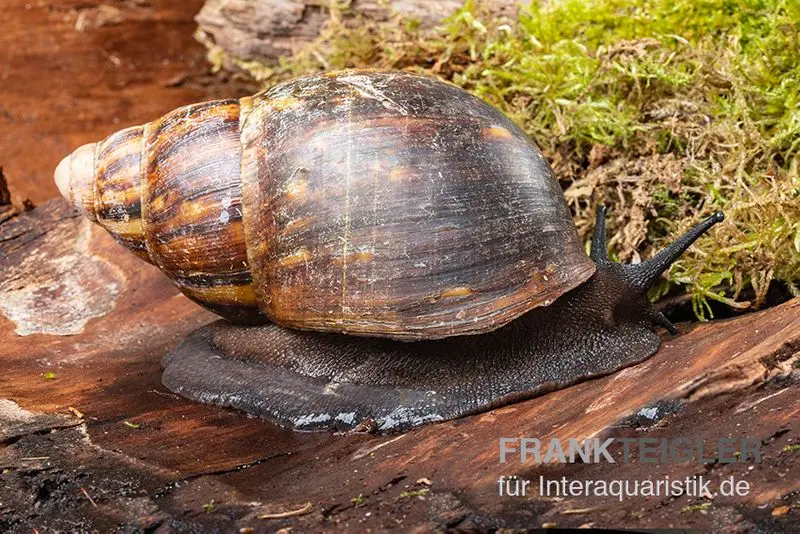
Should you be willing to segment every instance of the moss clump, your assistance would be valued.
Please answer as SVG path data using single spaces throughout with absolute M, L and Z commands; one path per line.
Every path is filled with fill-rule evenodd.
M 800 294 L 800 22 L 800 4 L 794 0 L 559 0 L 533 3 L 513 20 L 496 19 L 478 2 L 469 1 L 434 32 L 421 32 L 414 20 L 345 24 L 338 7 L 320 38 L 294 56 L 272 65 L 238 61 L 238 65 L 268 86 L 301 73 L 356 67 L 403 69 L 435 75 L 455 83 L 500 108 L 536 140 L 554 166 L 582 236 L 588 241 L 595 204 L 609 203 L 612 254 L 619 260 L 634 261 L 650 256 L 703 215 L 722 208 L 728 220 L 696 244 L 668 273 L 668 279 L 651 294 L 655 300 L 680 285 L 692 296 L 695 312 L 701 319 L 710 316 L 709 298 L 742 309 L 750 298 L 760 306 L 772 281 L 781 281 L 793 295 Z
M 405 499 L 417 497 L 424 497 L 428 495 L 430 491 L 429 489 L 420 489 L 416 490 L 403 491 L 399 494 L 398 499 Z
M 696 512 L 707 513 L 708 510 L 711 509 L 712 505 L 711 503 L 703 503 L 701 504 L 685 506 L 681 509 L 681 513 L 689 513 Z

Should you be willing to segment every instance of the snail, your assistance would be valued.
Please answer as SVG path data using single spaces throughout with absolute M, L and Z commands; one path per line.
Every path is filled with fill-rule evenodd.
M 345 71 L 297 78 L 250 97 L 185 106 L 144 125 L 121 130 L 102 141 L 80 147 L 58 165 L 54 177 L 63 196 L 130 250 L 160 268 L 185 295 L 225 318 L 193 332 L 162 360 L 164 386 L 196 401 L 240 409 L 297 430 L 347 430 L 367 425 L 379 431 L 399 430 L 488 410 L 626 367 L 649 358 L 659 347 L 658 325 L 675 334 L 677 329 L 649 302 L 646 291 L 695 240 L 724 217 L 717 211 L 649 260 L 630 266 L 608 260 L 603 207 L 598 208 L 590 255 L 586 254 L 553 171 L 531 139 L 500 111 L 464 90 L 433 78 L 401 72 Z

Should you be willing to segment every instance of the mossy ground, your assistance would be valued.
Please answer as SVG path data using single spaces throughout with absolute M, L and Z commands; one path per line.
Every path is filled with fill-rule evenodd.
M 325 70 L 365 67 L 409 70 L 438 76 L 463 87 L 504 111 L 535 139 L 556 170 L 580 233 L 588 243 L 596 204 L 609 204 L 612 257 L 625 262 L 647 258 L 706 214 L 721 208 L 728 218 L 673 265 L 663 283 L 652 291 L 654 300 L 681 288 L 691 295 L 695 314 L 702 319 L 710 316 L 709 298 L 739 308 L 762 305 L 771 284 L 780 284 L 792 294 L 800 295 L 800 2 L 793 0 L 557 0 L 532 3 L 513 20 L 497 19 L 478 2 L 470 1 L 435 31 L 420 31 L 417 21 L 396 18 L 387 22 L 344 23 L 342 1 L 331 7 L 331 22 L 317 41 L 275 65 L 232 60 L 267 86 L 298 75 Z M 212 48 L 211 57 L 220 60 L 220 50 Z

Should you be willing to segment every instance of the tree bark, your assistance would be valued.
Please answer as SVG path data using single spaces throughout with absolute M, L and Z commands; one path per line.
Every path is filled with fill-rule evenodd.
M 281 56 L 290 55 L 303 45 L 315 39 L 329 19 L 328 1 L 323 0 L 207 0 L 196 19 L 201 30 L 229 55 L 244 60 L 273 60 Z M 370 0 L 354 0 L 348 11 L 347 19 L 352 20 L 359 16 L 372 20 L 386 20 L 393 12 L 405 17 L 418 19 L 423 28 L 431 28 L 463 6 L 463 0 L 392 0 L 388 1 Z M 516 8 L 517 0 L 490 0 L 489 5 L 498 16 L 512 14 Z

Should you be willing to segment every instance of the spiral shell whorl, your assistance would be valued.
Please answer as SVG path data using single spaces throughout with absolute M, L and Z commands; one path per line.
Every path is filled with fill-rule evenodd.
M 55 181 L 62 196 L 74 206 L 85 216 L 91 220 L 96 222 L 95 197 L 95 153 L 98 143 L 90 143 L 81 146 L 66 157 L 60 162 L 55 171 Z
M 294 79 L 242 101 L 241 128 L 243 205 L 248 258 L 261 311 L 274 323 L 295 328 L 414 340 L 482 333 L 496 329 L 537 306 L 546 306 L 590 277 L 596 269 L 583 250 L 559 186 L 543 156 L 527 136 L 503 114 L 464 90 L 434 79 L 405 73 L 345 71 Z
M 590 278 L 596 268 L 583 250 L 559 186 L 543 156 L 527 136 L 502 113 L 455 86 L 412 74 L 348 71 L 296 79 L 242 100 L 222 100 L 185 106 L 147 124 L 122 131 L 97 144 L 82 147 L 60 165 L 55 178 L 67 198 L 130 249 L 157 266 L 188 297 L 228 319 L 250 322 L 268 319 L 282 326 L 412 340 L 482 333 L 494 330 L 536 307 L 545 306 Z
M 200 304 L 229 319 L 247 322 L 257 321 L 262 317 L 255 300 L 245 248 L 242 221 L 240 174 L 239 107 L 237 100 L 222 100 L 182 107 L 144 125 L 124 129 L 99 142 L 81 147 L 63 161 L 56 173 L 56 180 L 63 195 L 85 215 L 103 227 L 120 243 L 143 259 L 158 266 L 183 293 Z
M 97 223 L 104 227 L 117 241 L 146 261 L 153 263 L 147 251 L 142 218 L 142 211 L 140 195 L 142 150 L 143 146 L 143 126 L 135 126 L 115 133 L 97 144 L 95 152 L 94 205 Z
M 145 125 L 143 132 L 145 158 L 142 163 L 141 199 L 147 251 L 158 267 L 189 297 L 215 312 L 230 319 L 249 322 L 260 317 L 247 261 L 242 223 L 240 172 L 239 105 L 237 100 L 221 100 L 185 106 Z

